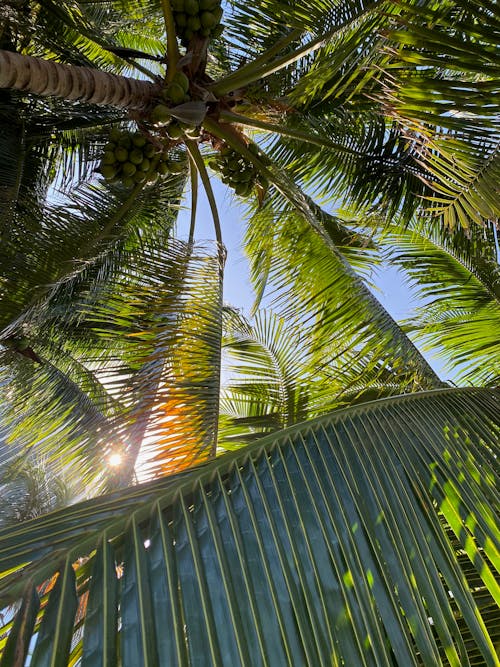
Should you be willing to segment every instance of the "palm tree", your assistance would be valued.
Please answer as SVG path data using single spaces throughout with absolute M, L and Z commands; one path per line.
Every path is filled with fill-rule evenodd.
M 25 664 L 33 640 L 32 664 L 311 664 L 495 664 L 493 643 L 498 641 L 495 524 L 498 397 L 494 390 L 438 390 L 362 405 L 277 434 L 196 470 L 128 489 L 137 460 L 150 479 L 213 457 L 217 443 L 222 330 L 223 235 L 207 168 L 213 168 L 249 206 L 247 246 L 258 295 L 272 285 L 279 315 L 308 328 L 307 362 L 319 378 L 333 376 L 352 400 L 363 390 L 391 393 L 440 388 L 443 384 L 401 328 L 366 287 L 377 247 L 360 229 L 368 217 L 380 223 L 427 224 L 431 240 L 444 223 L 454 234 L 499 216 L 494 194 L 498 173 L 498 115 L 494 96 L 498 10 L 490 3 L 413 2 L 273 3 L 235 3 L 225 20 L 225 37 L 216 37 L 217 6 L 146 0 L 135 3 L 49 1 L 35 8 L 11 1 L 0 53 L 0 87 L 4 88 L 1 151 L 8 168 L 1 175 L 2 231 L 1 308 L 2 382 L 10 391 L 1 416 L 12 456 L 34 451 L 87 487 L 114 492 L 2 532 L 0 598 L 16 607 L 4 619 L 2 665 Z M 217 243 L 209 252 L 194 242 L 198 176 L 207 191 Z M 187 244 L 175 239 L 171 230 L 188 176 L 192 195 L 192 226 Z M 146 170 L 128 159 L 132 146 L 151 147 Z M 279 427 L 308 417 L 299 400 Z M 111 453 L 122 454 L 126 463 L 117 476 L 106 465 Z M 463 242 L 460 266 L 475 267 L 472 245 Z M 435 278 L 399 256 L 422 284 Z M 333 406 L 326 398 L 318 414 Z

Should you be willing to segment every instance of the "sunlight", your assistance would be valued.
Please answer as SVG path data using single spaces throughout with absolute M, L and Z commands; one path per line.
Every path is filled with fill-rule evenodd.
M 110 455 L 108 459 L 108 464 L 112 467 L 117 467 L 121 465 L 123 461 L 123 456 L 119 452 L 115 452 L 111 454 Z

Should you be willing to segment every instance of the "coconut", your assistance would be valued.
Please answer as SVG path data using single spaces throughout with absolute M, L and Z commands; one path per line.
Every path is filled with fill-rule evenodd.
M 198 14 L 200 9 L 199 4 L 197 0 L 185 0 L 184 5 L 184 11 L 189 15 L 194 16 Z
M 185 94 L 188 92 L 190 83 L 189 79 L 183 72 L 179 71 L 178 71 L 174 74 L 172 82 L 178 84 L 183 90 Z
M 144 157 L 143 152 L 139 149 L 137 148 L 132 150 L 129 154 L 129 158 L 130 162 L 136 165 L 140 164 L 143 161 Z
M 137 166 L 130 162 L 124 162 L 122 166 L 122 172 L 125 177 L 129 177 L 133 175 L 137 170 Z
M 117 172 L 116 168 L 112 165 L 106 165 L 106 164 L 100 166 L 100 171 L 102 175 L 106 180 L 110 180 L 114 178 L 115 177 Z
M 180 104 L 183 102 L 185 95 L 185 91 L 181 85 L 175 82 L 169 84 L 165 90 L 165 94 L 170 101 L 175 104 Z M 191 21 L 191 17 L 187 22 Z
M 102 164 L 106 165 L 110 165 L 114 164 L 116 160 L 115 156 L 114 151 L 105 151 L 103 155 L 101 160 Z
M 132 141 L 133 145 L 139 148 L 143 147 L 145 146 L 147 142 L 146 137 L 144 137 L 141 133 L 137 132 L 132 136 Z
M 200 16 L 200 22 L 202 27 L 207 29 L 211 29 L 216 25 L 217 21 L 216 16 L 212 13 L 208 11 L 204 11 Z
M 121 147 L 116 148 L 114 152 L 115 157 L 119 162 L 123 162 L 127 161 L 128 157 L 128 150 L 124 147 L 119 146 Z
M 171 118 L 168 107 L 162 104 L 159 104 L 152 110 L 150 118 L 154 125 L 165 125 L 170 122 Z

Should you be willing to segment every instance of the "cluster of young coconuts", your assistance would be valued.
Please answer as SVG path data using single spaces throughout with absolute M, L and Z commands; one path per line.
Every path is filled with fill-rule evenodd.
M 190 83 L 188 77 L 182 72 L 179 71 L 175 73 L 173 78 L 162 91 L 158 102 L 150 114 L 150 121 L 158 128 L 163 128 L 163 132 L 170 139 L 175 141 L 181 139 L 185 136 L 190 139 L 195 139 L 199 137 L 200 133 L 200 128 L 186 123 L 182 123 L 172 118 L 170 108 L 190 101 L 189 88 Z
M 257 183 L 263 186 L 264 184 L 254 165 L 241 156 L 242 155 L 224 143 L 219 149 L 219 155 L 209 162 L 209 166 L 215 171 L 220 173 L 222 182 L 234 189 L 236 194 L 243 197 L 250 195 Z M 253 144 L 249 144 L 248 149 L 257 156 L 258 148 Z
M 121 131 L 117 129 L 113 129 L 110 134 L 110 141 L 105 145 L 103 155 L 101 159 L 100 171 L 106 180 L 112 182 L 121 182 L 125 187 L 130 188 L 139 183 L 147 182 L 152 183 L 160 176 L 170 173 L 180 173 L 183 168 L 183 163 L 170 159 L 166 150 L 161 150 L 140 132 Z
M 189 77 L 179 70 L 165 86 L 146 120 L 154 126 L 154 137 L 148 129 L 135 132 L 113 129 L 101 159 L 100 172 L 108 182 L 121 182 L 127 189 L 144 182 L 152 183 L 159 177 L 183 171 L 183 163 L 169 158 L 168 149 L 186 139 L 198 139 L 202 132 L 201 127 L 187 124 L 174 119 L 170 109 L 191 101 Z M 171 0 L 177 35 L 185 47 L 195 37 L 206 38 L 219 36 L 222 31 L 220 22 L 222 15 L 221 0 Z M 210 161 L 209 166 L 221 175 L 223 182 L 234 189 L 239 196 L 248 196 L 257 184 L 264 185 L 254 165 L 228 146 L 223 144 L 218 147 L 219 155 Z M 257 155 L 259 150 L 251 143 L 248 148 Z
M 220 23 L 223 11 L 221 7 L 221 0 L 171 0 L 174 16 L 174 20 L 176 28 L 176 32 L 180 39 L 183 46 L 187 46 L 193 37 L 208 38 L 218 37 L 222 34 L 223 27 Z

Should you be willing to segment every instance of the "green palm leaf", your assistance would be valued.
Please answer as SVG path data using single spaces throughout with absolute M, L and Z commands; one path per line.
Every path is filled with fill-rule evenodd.
M 26 25 L 21 43 L 22 50 L 27 54 L 52 57 L 55 53 L 59 61 L 80 65 L 91 66 L 110 71 L 121 72 L 127 69 L 136 69 L 136 73 L 144 71 L 136 62 L 133 53 L 144 51 L 146 55 L 162 55 L 164 51 L 162 39 L 162 16 L 158 5 L 153 7 L 151 2 L 138 1 L 133 8 L 124 2 L 102 2 L 82 3 L 75 0 L 64 0 L 60 3 L 53 0 L 45 0 L 38 9 L 30 12 L 31 31 Z M 149 67 L 154 59 L 148 59 Z M 153 65 L 157 74 L 159 69 Z
M 22 358 L 13 360 L 3 371 L 11 386 L 10 401 L 4 406 L 2 421 L 16 456 L 20 456 L 33 447 L 64 467 L 71 463 L 71 475 L 85 480 L 96 491 L 109 475 L 106 466 L 110 453 L 119 453 L 125 458 L 120 474 L 122 481 L 130 481 L 140 453 L 142 479 L 177 469 L 214 455 L 218 412 L 222 315 L 222 256 L 211 247 L 194 246 L 171 240 L 120 253 L 120 264 L 102 276 L 102 271 L 81 273 L 72 282 L 68 300 L 68 280 L 61 282 L 60 289 L 31 311 L 31 320 L 25 319 L 42 360 L 41 365 Z M 27 377 L 31 377 L 30 390 L 26 389 Z
M 34 630 L 37 634 L 36 654 L 52 655 L 57 645 L 61 665 L 70 662 L 70 627 L 76 608 L 72 578 L 74 568 L 78 598 L 90 591 L 82 643 L 92 647 L 93 661 L 114 655 L 107 640 L 99 648 L 93 635 L 105 627 L 122 637 L 122 658 L 129 656 L 134 664 L 164 664 L 167 656 L 177 664 L 247 665 L 266 664 L 446 665 L 497 664 L 492 641 L 497 638 L 498 625 L 489 610 L 500 594 L 494 573 L 498 571 L 498 534 L 494 512 L 497 505 L 498 393 L 469 389 L 440 391 L 384 400 L 347 409 L 274 435 L 243 450 L 191 472 L 78 505 L 0 533 L 0 593 L 6 604 L 20 597 L 25 586 L 18 574 L 38 586 L 59 570 L 56 586 L 44 593 Z M 22 628 L 14 618 L 12 638 L 4 649 L 3 667 L 14 643 L 25 651 L 32 631 L 29 621 Z M 32 618 L 36 612 L 29 583 L 19 618 Z M 124 583 L 117 595 L 113 559 Z M 72 655 L 80 652 L 78 638 Z
M 341 248 L 337 248 L 306 198 L 293 191 L 289 196 L 294 203 L 296 210 L 277 196 L 255 211 L 249 221 L 246 245 L 251 262 L 252 278 L 262 293 L 261 283 L 272 285 L 273 305 L 280 314 L 291 321 L 298 319 L 314 323 L 317 335 L 312 346 L 316 364 L 320 369 L 337 360 L 349 367 L 353 362 L 352 351 L 358 360 L 366 356 L 366 368 L 379 368 L 382 373 L 385 368 L 401 369 L 400 386 L 439 386 L 440 380 L 397 324 L 372 294 L 361 278 L 354 271 L 344 256 Z M 347 247 L 348 257 L 353 252 Z
M 447 369 L 453 370 L 458 381 L 482 385 L 498 386 L 500 372 L 499 362 L 500 354 L 498 335 L 500 324 L 500 270 L 496 256 L 495 235 L 492 226 L 467 230 L 457 230 L 454 234 L 436 229 L 430 221 L 422 225 L 413 225 L 406 229 L 387 229 L 382 235 L 379 243 L 390 263 L 402 268 L 407 274 L 411 284 L 423 298 L 425 305 L 417 307 L 405 326 L 417 336 L 417 340 L 440 349 L 447 360 Z
M 299 321 L 293 323 L 269 311 L 257 311 L 252 327 L 246 322 L 234 324 L 225 335 L 224 354 L 228 379 L 223 387 L 221 402 L 221 424 L 219 430 L 219 446 L 225 449 L 232 449 L 246 442 L 252 442 L 264 435 L 326 413 L 336 408 L 377 397 L 399 393 L 398 374 L 388 370 L 384 373 L 380 367 L 374 367 L 364 358 L 358 358 L 355 352 L 346 351 L 344 359 L 319 366 L 314 351 L 314 329 Z

